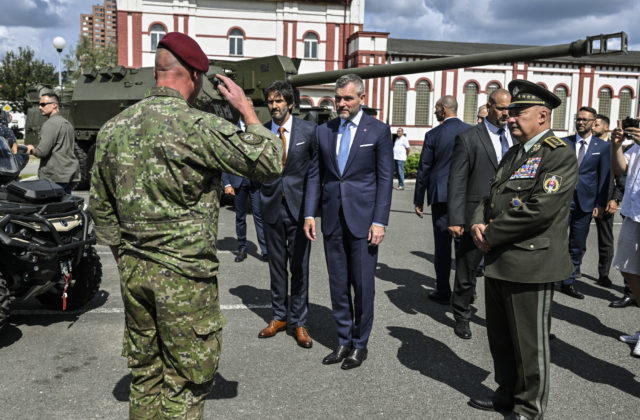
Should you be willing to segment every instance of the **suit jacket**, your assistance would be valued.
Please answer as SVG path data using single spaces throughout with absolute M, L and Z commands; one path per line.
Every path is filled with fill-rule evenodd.
M 376 223 L 387 226 L 389 217 L 393 179 L 393 169 L 394 163 L 390 130 L 389 126 L 370 116 L 363 113 L 351 145 L 349 156 L 343 174 L 339 174 L 336 149 L 338 132 L 341 120 L 337 118 L 317 127 L 318 152 L 312 162 L 309 173 L 305 203 L 305 217 L 314 217 L 321 202 L 322 230 L 323 234 L 331 234 L 339 224 L 339 212 L 342 207 L 345 220 L 351 234 L 359 239 L 367 237 L 371 224 Z
M 254 182 L 247 178 L 236 175 L 223 172 L 221 176 L 222 180 L 222 186 L 231 185 L 234 189 L 238 189 L 242 186 L 248 187 L 252 185 Z M 255 183 L 255 184 L 259 186 L 259 183 Z
M 286 204 L 295 220 L 303 221 L 304 199 L 308 170 L 314 153 L 317 149 L 316 144 L 316 123 L 293 117 L 291 131 L 287 140 L 287 157 L 281 176 L 271 182 L 262 184 L 260 195 L 261 208 L 263 221 L 274 224 L 280 216 L 280 208 L 279 204 L 284 197 Z M 264 126 L 271 130 L 271 120 Z
M 578 182 L 574 199 L 579 209 L 584 212 L 591 213 L 596 206 L 605 208 L 609 197 L 610 177 L 610 144 L 597 137 L 593 136 L 586 151 L 585 156 L 579 168 Z M 574 151 L 580 146 L 576 144 L 576 135 L 572 135 L 564 138 Z
M 498 161 L 492 141 L 485 123 L 480 123 L 456 136 L 450 168 L 448 182 L 448 190 L 447 205 L 449 225 L 464 225 L 465 231 L 469 231 L 471 218 L 475 209 L 483 198 L 489 195 L 491 183 L 495 175 L 498 165 Z
M 472 127 L 457 118 L 451 118 L 446 120 L 441 124 L 426 133 L 417 174 L 415 191 L 414 196 L 414 204 L 418 206 L 423 206 L 425 189 L 427 190 L 427 201 L 429 205 L 436 203 L 447 203 L 447 185 L 455 138 L 457 135 Z
M 577 160 L 572 148 L 553 134 L 549 129 L 529 151 L 518 156 L 521 145 L 512 147 L 502 159 L 491 187 L 490 193 L 476 209 L 472 218 L 472 224 L 486 224 L 485 237 L 491 248 L 485 257 L 485 276 L 520 283 L 547 283 L 566 279 L 574 270 L 569 254 L 567 221 L 578 175 Z

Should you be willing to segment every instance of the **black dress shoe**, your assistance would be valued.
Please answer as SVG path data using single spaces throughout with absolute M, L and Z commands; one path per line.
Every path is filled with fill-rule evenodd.
M 585 295 L 580 292 L 576 290 L 574 285 L 572 284 L 567 284 L 569 285 L 562 284 L 560 288 L 560 292 L 577 299 L 584 299 Z
M 246 251 L 238 251 L 237 253 L 234 261 L 236 262 L 240 262 L 244 261 L 247 257 L 247 255 Z
M 616 300 L 611 302 L 608 306 L 614 308 L 623 308 L 628 306 L 635 305 L 637 306 L 637 303 L 633 297 L 629 295 L 624 295 L 621 300 Z
M 354 348 L 344 360 L 342 364 L 341 368 L 345 370 L 352 369 L 360 366 L 365 359 L 366 361 L 367 355 L 367 349 L 358 349 Z
M 455 334 L 459 337 L 463 339 L 469 339 L 473 336 L 470 330 L 469 321 L 465 320 L 459 320 L 458 322 L 457 320 L 454 329 Z
M 450 296 L 446 297 L 440 294 L 436 291 L 433 291 L 428 294 L 428 298 L 436 302 L 444 305 L 448 305 L 450 302 Z
M 321 362 L 326 365 L 338 363 L 343 361 L 351 351 L 350 347 L 339 345 L 334 351 L 325 357 Z
M 503 411 L 510 410 L 513 408 L 513 404 L 499 403 L 494 402 L 493 397 L 486 397 L 484 398 L 471 398 L 468 402 L 469 405 L 474 408 L 487 411 Z
M 597 280 L 597 284 L 598 284 L 603 287 L 610 287 L 612 286 L 612 282 L 609 278 L 608 276 L 602 276 Z
M 262 254 L 260 258 L 263 262 L 268 262 L 269 260 L 268 254 Z

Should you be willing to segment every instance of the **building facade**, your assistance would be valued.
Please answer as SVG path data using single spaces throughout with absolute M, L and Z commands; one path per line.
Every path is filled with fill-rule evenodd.
M 104 0 L 103 5 L 92 5 L 92 14 L 81 14 L 80 18 L 81 24 L 81 34 L 90 40 L 93 45 L 98 48 L 104 48 L 110 46 L 115 46 L 117 43 L 117 11 L 116 0 Z
M 511 45 L 428 41 L 390 38 L 388 33 L 366 31 L 364 27 L 364 0 L 307 1 L 239 0 L 117 0 L 118 28 L 118 64 L 130 67 L 152 66 L 158 42 L 167 32 L 178 31 L 191 35 L 201 46 L 210 59 L 239 60 L 274 55 L 281 55 L 301 59 L 299 73 L 305 73 L 464 55 L 475 53 L 501 51 L 523 47 Z M 627 55 L 579 58 L 570 57 L 445 70 L 398 76 L 381 77 L 365 81 L 366 104 L 378 111 L 378 118 L 390 125 L 393 131 L 402 126 L 412 145 L 421 145 L 425 133 L 437 123 L 433 114 L 435 101 L 443 95 L 455 95 L 459 104 L 459 118 L 475 124 L 477 107 L 485 103 L 492 89 L 506 88 L 511 79 L 520 78 L 542 84 L 563 99 L 563 104 L 553 112 L 553 128 L 560 136 L 574 131 L 574 118 L 580 106 L 587 105 L 610 117 L 614 126 L 617 118 L 638 115 L 637 93 L 640 88 L 640 52 L 631 52 Z M 300 88 L 301 105 L 333 107 L 333 86 L 328 84 Z

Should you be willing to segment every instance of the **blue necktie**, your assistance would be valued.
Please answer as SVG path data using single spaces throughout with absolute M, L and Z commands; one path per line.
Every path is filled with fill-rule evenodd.
M 580 166 L 585 156 L 586 152 L 586 141 L 584 140 L 580 140 L 581 145 L 578 154 L 578 166 Z
M 502 153 L 500 159 L 498 159 L 498 163 L 500 161 L 508 151 L 509 150 L 509 146 L 507 138 L 505 133 L 505 129 L 501 127 L 498 131 L 499 137 L 500 135 L 501 151 Z
M 338 153 L 338 165 L 340 174 L 342 174 L 346 165 L 348 158 L 351 139 L 351 133 L 350 126 L 351 122 L 345 119 L 342 129 L 342 133 L 340 145 Z

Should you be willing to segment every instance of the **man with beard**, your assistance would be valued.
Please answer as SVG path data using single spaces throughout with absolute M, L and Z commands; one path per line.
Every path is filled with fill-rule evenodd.
M 291 116 L 294 100 L 294 90 L 290 84 L 280 81 L 275 81 L 266 88 L 267 105 L 273 120 L 264 125 L 282 139 L 284 147 L 283 160 L 283 170 L 281 176 L 271 182 L 264 183 L 260 190 L 260 203 L 267 249 L 270 275 L 273 318 L 259 334 L 259 338 L 268 338 L 287 328 L 287 322 L 294 328 L 294 336 L 299 346 L 306 348 L 312 348 L 312 340 L 306 329 L 306 323 L 308 308 L 308 283 L 310 244 L 304 233 L 304 199 L 308 169 L 316 149 L 316 124 Z M 288 314 L 288 279 L 287 262 L 291 273 L 291 297 L 290 310 Z
M 579 168 L 579 175 L 575 193 L 573 199 L 569 220 L 569 250 L 574 267 L 574 272 L 567 278 L 562 281 L 560 291 L 572 297 L 579 299 L 584 299 L 584 295 L 575 288 L 575 277 L 580 270 L 581 262 L 583 257 L 591 219 L 601 217 L 607 205 L 610 177 L 610 144 L 592 135 L 592 128 L 597 112 L 592 108 L 583 106 L 579 110 L 575 121 L 576 134 L 562 139 L 575 149 Z
M 465 340 L 472 337 L 469 325 L 471 314 L 470 307 L 473 296 L 476 270 L 482 258 L 482 253 L 474 244 L 470 234 L 470 221 L 473 212 L 481 200 L 489 194 L 490 183 L 502 158 L 513 144 L 510 133 L 506 126 L 509 117 L 508 112 L 511 96 L 507 90 L 499 89 L 492 92 L 487 103 L 487 115 L 483 122 L 463 132 L 456 137 L 448 182 L 448 208 L 449 232 L 453 238 L 460 238 L 459 248 L 456 254 L 456 268 L 452 304 L 455 321 L 454 333 Z
M 573 269 L 568 250 L 567 223 L 570 205 L 577 180 L 577 162 L 573 149 L 551 132 L 551 110 L 562 102 L 557 96 L 537 84 L 523 80 L 514 80 L 508 84 L 512 99 L 510 106 L 508 124 L 511 134 L 520 144 L 511 148 L 500 162 L 489 194 L 475 210 L 471 220 L 472 237 L 476 245 L 485 253 L 485 296 L 487 332 L 498 388 L 491 397 L 473 398 L 468 403 L 475 408 L 496 411 L 511 411 L 507 419 L 543 419 L 549 393 L 549 336 L 554 282 L 565 278 Z

